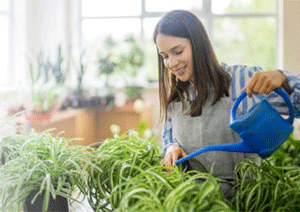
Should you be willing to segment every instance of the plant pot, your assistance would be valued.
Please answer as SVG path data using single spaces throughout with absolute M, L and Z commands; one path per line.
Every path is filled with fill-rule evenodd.
M 133 110 L 134 106 L 134 101 L 126 101 L 125 105 L 124 106 L 125 109 L 129 110 Z
M 26 212 L 42 212 L 43 208 L 44 194 L 44 192 L 38 196 L 35 200 L 33 204 L 31 204 L 31 200 L 33 199 L 36 194 L 36 192 L 32 192 L 26 199 L 24 204 L 23 211 Z M 68 199 L 64 197 L 57 195 L 55 199 L 54 200 L 52 196 L 50 193 L 49 203 L 48 207 L 47 212 L 69 212 L 69 210 Z
M 115 106 L 115 96 L 113 95 L 108 95 L 110 96 L 106 96 L 105 99 L 105 107 L 107 108 L 111 108 Z
M 40 112 L 34 112 L 28 115 L 26 115 L 26 117 L 27 121 L 32 122 L 37 122 L 46 120 L 50 120 L 52 118 L 53 112 L 42 113 Z

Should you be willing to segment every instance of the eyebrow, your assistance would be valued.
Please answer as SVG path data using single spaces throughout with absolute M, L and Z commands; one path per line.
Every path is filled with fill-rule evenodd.
M 171 48 L 170 51 L 172 51 L 179 47 L 182 47 L 182 45 L 180 44 L 176 46 Z M 161 54 L 164 54 L 163 50 L 162 52 L 158 52 Z

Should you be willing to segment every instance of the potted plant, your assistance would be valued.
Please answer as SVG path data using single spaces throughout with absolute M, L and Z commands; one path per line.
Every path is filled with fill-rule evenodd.
M 144 62 L 144 52 L 140 46 L 139 45 L 136 38 L 132 35 L 129 35 L 123 42 L 123 44 L 127 46 L 127 51 L 123 51 L 121 54 L 121 69 L 124 70 L 129 77 L 130 78 L 127 83 L 125 87 L 125 91 L 126 99 L 125 108 L 132 109 L 135 101 L 142 98 L 143 86 L 134 83 L 135 79 L 136 78 L 138 74 L 138 70 L 143 66 Z
M 93 151 L 93 167 L 88 168 L 88 185 L 86 188 L 86 193 L 90 206 L 96 211 L 191 211 L 208 211 L 231 211 L 224 197 L 221 192 L 217 179 L 212 176 L 212 174 L 193 171 L 184 172 L 181 165 L 174 167 L 167 167 L 173 170 L 172 172 L 166 172 L 164 166 L 159 164 L 162 158 L 161 147 L 155 142 L 155 136 L 147 138 L 144 136 L 147 125 L 146 121 L 141 121 L 138 125 L 137 131 L 130 130 L 122 135 L 118 135 L 119 130 L 117 125 L 111 126 L 114 133 L 114 137 L 108 139 Z M 202 180 L 203 183 L 198 183 L 197 180 Z M 102 171 L 96 171 L 96 167 Z
M 28 138 L 24 135 L 14 134 L 16 135 L 5 136 L 4 138 L 0 139 L 0 153 L 1 161 L 2 165 L 3 165 L 10 160 L 11 160 L 19 156 L 20 151 L 19 153 L 18 149 Z
M 98 54 L 97 62 L 98 70 L 98 76 L 103 76 L 105 77 L 104 88 L 104 100 L 101 101 L 105 103 L 105 107 L 113 107 L 114 103 L 115 95 L 115 91 L 113 87 L 109 84 L 109 80 L 112 75 L 120 71 L 120 59 L 118 54 L 116 53 L 118 49 L 118 42 L 114 40 L 112 36 L 110 35 L 104 39 L 103 43 L 103 47 L 101 50 Z
M 99 75 L 106 75 L 105 86 L 108 91 L 112 90 L 108 82 L 111 75 L 116 74 L 122 74 L 122 76 L 125 81 L 125 95 L 127 98 L 126 103 L 126 108 L 132 108 L 133 103 L 136 99 L 141 98 L 141 94 L 143 87 L 134 83 L 138 74 L 138 70 L 143 66 L 144 62 L 144 52 L 138 43 L 138 41 L 134 35 L 130 35 L 120 42 L 115 41 L 112 36 L 108 36 L 104 41 L 103 49 L 99 55 L 97 63 L 98 65 Z M 107 102 L 112 101 L 108 96 Z
M 69 105 L 74 108 L 82 108 L 86 106 L 85 102 L 85 98 L 86 94 L 84 91 L 83 86 L 83 79 L 86 69 L 86 65 L 83 60 L 85 52 L 84 51 L 80 54 L 79 61 L 79 66 L 76 67 L 77 75 L 77 83 L 76 88 L 72 91 L 70 96 L 69 99 Z
M 58 137 L 52 137 L 49 130 L 41 133 L 32 132 L 29 134 L 23 134 L 10 137 L 9 139 L 19 139 L 24 142 L 17 142 L 14 151 L 15 156 L 6 161 L 5 165 L 0 167 L 0 195 L 2 206 L 2 211 L 35 211 L 68 211 L 68 200 L 78 201 L 72 198 L 72 193 L 75 189 L 75 186 L 82 187 L 85 176 L 83 159 L 85 154 L 88 154 L 87 147 L 75 146 L 68 145 L 70 140 Z
M 131 86 L 126 86 L 125 88 L 126 102 L 124 107 L 127 109 L 133 109 L 135 101 L 142 98 L 142 93 L 144 89 L 142 86 L 133 85 Z
M 49 79 L 48 70 L 48 65 L 45 66 L 42 73 L 40 65 L 39 66 L 38 73 L 35 75 L 32 64 L 30 62 L 30 68 L 31 88 L 31 92 L 32 106 L 31 104 L 32 109 L 26 114 L 26 119 L 31 122 L 46 120 L 50 119 L 56 110 L 58 106 L 59 100 L 59 96 L 54 83 Z
M 51 118 L 57 109 L 58 105 L 58 95 L 54 93 L 52 89 L 51 89 L 47 91 L 41 91 L 35 94 L 33 98 L 33 108 L 30 112 L 26 114 L 26 119 L 31 122 L 33 122 L 47 120 L 51 119 Z
M 57 54 L 57 58 L 55 62 L 56 63 L 50 63 L 50 65 L 52 69 L 52 73 L 54 76 L 56 84 L 60 86 L 64 86 L 67 76 L 68 71 L 67 71 L 66 67 L 64 70 L 63 66 L 63 62 L 62 49 L 61 45 L 58 46 Z

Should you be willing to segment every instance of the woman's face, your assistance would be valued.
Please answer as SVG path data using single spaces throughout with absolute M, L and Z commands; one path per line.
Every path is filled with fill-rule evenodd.
M 193 81 L 192 77 L 193 73 L 193 66 L 192 47 L 189 39 L 162 34 L 158 34 L 156 39 L 156 43 L 158 48 L 159 53 L 162 57 L 164 62 L 165 67 L 173 73 L 176 77 L 182 81 L 186 81 L 191 80 Z

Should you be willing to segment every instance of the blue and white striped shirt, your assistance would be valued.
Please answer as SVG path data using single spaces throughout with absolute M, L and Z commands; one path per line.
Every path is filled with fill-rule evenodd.
M 232 78 L 231 84 L 229 92 L 231 99 L 234 101 L 240 96 L 242 88 L 244 88 L 247 84 L 255 72 L 263 71 L 263 69 L 259 67 L 250 67 L 243 65 L 239 65 L 229 66 L 222 62 L 222 66 L 225 70 Z M 241 110 L 242 114 L 249 110 L 255 103 L 260 101 L 263 99 L 267 99 L 270 104 L 282 115 L 289 115 L 289 110 L 282 97 L 277 94 L 276 92 L 272 92 L 270 95 L 266 96 L 258 94 L 251 97 L 253 98 L 244 98 L 239 107 Z M 286 77 L 289 85 L 292 90 L 292 94 L 290 96 L 291 103 L 293 104 L 295 113 L 295 117 L 300 117 L 300 75 L 295 75 L 287 71 L 280 70 Z M 176 144 L 181 145 L 173 140 L 172 133 L 172 116 L 170 110 L 168 110 L 167 121 L 164 123 L 163 128 L 162 136 L 163 142 L 163 152 L 165 153 L 166 149 L 171 145 Z M 190 86 L 190 95 L 192 92 L 193 86 Z

